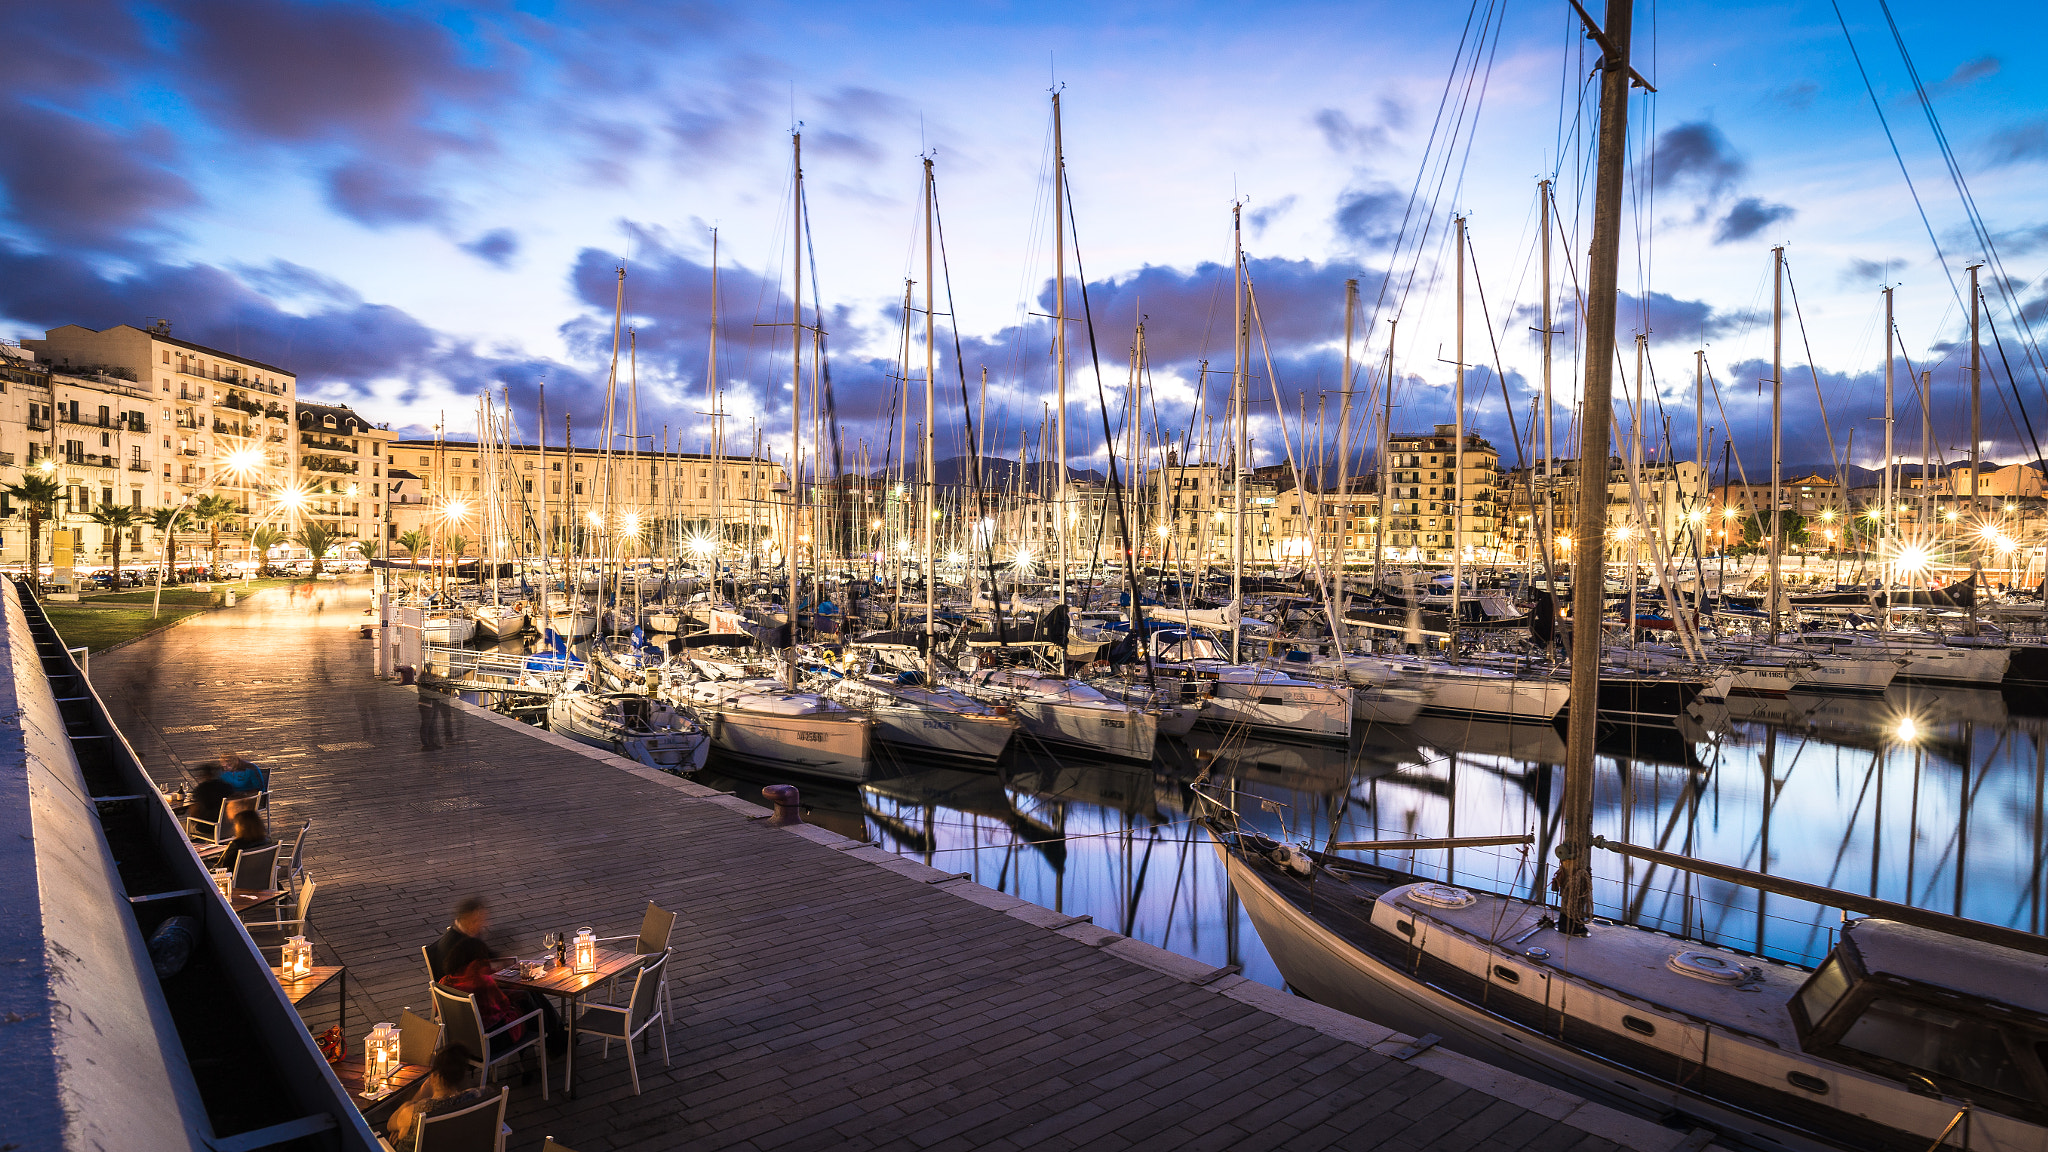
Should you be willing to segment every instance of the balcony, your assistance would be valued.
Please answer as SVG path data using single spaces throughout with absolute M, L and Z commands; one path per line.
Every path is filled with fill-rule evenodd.
M 67 451 L 62 455 L 66 465 L 105 468 L 114 468 L 119 466 L 114 457 L 108 455 L 81 452 L 77 453 Z
M 301 458 L 301 466 L 307 470 L 319 472 L 352 475 L 359 474 L 359 463 L 317 455 L 306 455 Z
M 120 422 L 120 426 L 131 432 L 145 433 L 150 430 L 149 421 L 138 417 L 128 417 Z
M 347 442 L 333 438 L 318 438 L 311 434 L 302 433 L 300 439 L 302 447 L 313 448 L 331 452 L 343 452 L 355 454 L 359 451 Z
M 27 418 L 27 427 L 33 430 L 48 431 L 52 425 L 49 418 L 41 416 L 32 415 Z
M 71 414 L 69 409 L 60 408 L 58 420 L 62 423 L 80 426 L 112 429 L 118 426 L 113 418 L 102 419 L 96 413 L 89 415 L 81 414 L 75 415 Z
M 196 457 L 200 454 L 196 449 L 190 448 L 182 448 L 178 450 L 178 454 L 191 457 Z
M 128 470 L 134 472 L 146 473 L 151 470 L 151 466 L 147 462 L 137 459 L 131 459 L 126 466 Z

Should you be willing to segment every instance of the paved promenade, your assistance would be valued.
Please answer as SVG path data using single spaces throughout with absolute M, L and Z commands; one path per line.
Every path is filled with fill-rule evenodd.
M 632 1149 L 1423 1149 L 1482 1152 L 1677 1148 L 1687 1137 L 1433 1049 L 1402 1062 L 1404 1038 L 1313 1004 L 823 831 L 766 827 L 758 807 L 467 708 L 423 704 L 416 692 L 371 677 L 371 643 L 355 636 L 368 597 L 360 584 L 323 586 L 324 610 L 288 606 L 281 590 L 197 619 L 92 661 L 92 679 L 138 753 L 161 782 L 198 760 L 233 751 L 272 765 L 277 828 L 312 819 L 307 865 L 320 884 L 313 911 L 320 962 L 349 966 L 351 1049 L 371 1023 L 429 1003 L 419 948 L 441 932 L 458 898 L 485 895 L 501 946 L 534 954 L 543 932 L 593 925 L 601 936 L 633 933 L 648 899 L 680 913 L 674 940 L 672 1068 L 663 1068 L 657 1043 L 632 1096 L 623 1053 L 586 1040 L 578 1050 L 576 1099 L 551 1098 L 512 1075 L 512 1152 L 536 1152 L 547 1135 L 580 1152 Z

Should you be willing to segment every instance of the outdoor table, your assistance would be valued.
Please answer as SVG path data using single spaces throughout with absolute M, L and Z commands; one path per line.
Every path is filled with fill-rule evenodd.
M 353 1102 L 367 1119 L 386 1117 L 408 1098 L 427 1074 L 428 1069 L 422 1065 L 403 1064 L 392 1078 L 390 1091 L 375 1098 L 363 1094 L 365 1059 L 361 1053 L 343 1059 L 332 1067 Z
M 596 966 L 592 971 L 579 973 L 569 966 L 556 967 L 543 977 L 523 978 L 516 966 L 493 974 L 502 990 L 523 989 L 555 997 L 563 1002 L 563 1025 L 568 1031 L 569 1043 L 565 1060 L 565 1094 L 574 1099 L 573 1078 L 577 1009 L 584 994 L 592 988 L 640 965 L 646 958 L 634 952 L 597 949 Z
M 233 911 L 239 915 L 276 902 L 286 893 L 284 889 L 262 890 L 237 889 L 231 889 L 230 902 Z
M 275 967 L 270 969 L 295 1009 L 305 999 L 331 983 L 338 985 L 339 1023 L 343 1037 L 347 1036 L 346 1018 L 347 1006 L 345 965 L 315 965 L 306 976 L 293 979 L 286 978 L 283 969 Z

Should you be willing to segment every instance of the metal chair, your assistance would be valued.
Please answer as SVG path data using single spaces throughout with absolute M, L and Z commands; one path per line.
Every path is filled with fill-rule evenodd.
M 247 892 L 261 892 L 271 890 L 276 881 L 277 861 L 281 846 L 275 843 L 259 848 L 254 848 L 238 853 L 233 868 L 231 883 L 232 888 Z
M 305 841 L 312 822 L 307 819 L 290 842 L 289 850 L 281 857 L 279 875 L 287 882 L 296 882 L 303 873 Z
M 664 1014 L 657 1004 L 668 958 L 665 954 L 640 967 L 632 996 L 627 1006 L 596 1004 L 587 1006 L 573 1025 L 572 1040 L 583 1034 L 599 1035 L 605 1039 L 604 1056 L 608 1058 L 609 1042 L 617 1039 L 625 1045 L 634 1094 L 640 1094 L 635 1044 L 648 1029 L 663 1021 Z M 671 1063 L 665 1027 L 658 1029 L 663 1045 L 665 1067 Z
M 663 909 L 650 900 L 638 935 L 599 938 L 598 943 L 636 940 L 635 949 L 643 958 L 643 967 L 650 958 L 668 953 L 677 914 Z M 661 991 L 664 1014 L 670 1010 L 668 985 L 664 976 Z M 611 990 L 623 976 L 623 972 L 612 978 L 607 987 L 607 998 L 609 1002 Z
M 469 1063 L 482 1071 L 484 1083 L 488 1084 L 495 1066 L 530 1048 L 540 1054 L 543 1099 L 548 1099 L 548 1061 L 544 1038 L 543 1012 L 537 1009 L 486 1032 L 474 996 L 461 993 L 437 983 L 432 990 L 448 1043 L 463 1047 L 469 1055 Z M 531 1033 L 521 1040 L 500 1039 L 514 1027 L 530 1021 L 533 1025 Z
M 510 1129 L 503 1124 L 510 1088 L 502 1088 L 498 1095 L 467 1108 L 424 1118 L 416 1123 L 410 1152 L 503 1152 Z
M 185 817 L 185 829 L 188 837 L 196 843 L 201 842 L 216 844 L 232 839 L 233 816 L 239 812 L 257 810 L 260 793 L 225 798 L 215 818 L 211 820 L 191 815 Z
M 438 1022 L 422 1017 L 407 1008 L 402 1010 L 399 1023 L 400 1033 L 400 1063 L 424 1067 L 430 1066 L 435 1053 L 440 1049 L 445 1027 Z

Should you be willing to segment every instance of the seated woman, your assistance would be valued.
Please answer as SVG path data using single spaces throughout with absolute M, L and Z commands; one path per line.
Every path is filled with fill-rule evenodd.
M 230 754 L 220 757 L 220 779 L 231 786 L 239 793 L 259 793 L 266 790 L 266 781 L 260 768 L 249 761 L 237 755 Z
M 236 813 L 233 823 L 234 836 L 223 853 L 219 867 L 232 871 L 239 854 L 243 851 L 267 847 L 274 843 L 268 836 L 262 817 L 252 810 Z
M 217 761 L 205 761 L 194 766 L 192 772 L 198 781 L 191 790 L 187 810 L 188 818 L 199 822 L 212 823 L 218 820 L 223 802 L 237 793 L 237 789 L 219 777 L 223 766 Z
M 483 1088 L 462 1089 L 470 1070 L 470 1057 L 466 1049 L 451 1044 L 435 1054 L 427 1075 L 415 1093 L 393 1113 L 388 1125 L 389 1135 L 395 1147 L 412 1136 L 413 1130 L 420 1120 L 443 1112 L 456 1111 L 487 1099 L 492 1093 Z

